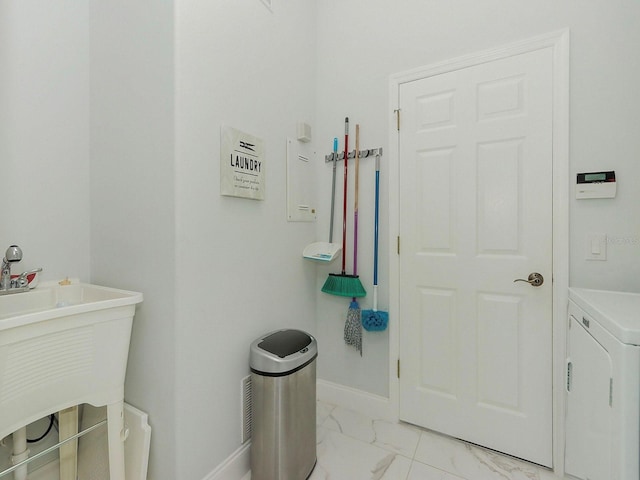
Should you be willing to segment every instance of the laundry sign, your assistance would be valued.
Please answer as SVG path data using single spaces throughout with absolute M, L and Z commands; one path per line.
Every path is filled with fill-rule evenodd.
M 230 196 L 260 200 L 264 200 L 265 186 L 265 169 L 264 146 L 263 140 L 228 126 L 222 126 L 221 132 L 220 177 L 220 189 L 221 195 Z

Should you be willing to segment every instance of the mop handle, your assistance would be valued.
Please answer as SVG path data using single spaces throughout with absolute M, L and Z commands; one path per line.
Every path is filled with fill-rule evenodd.
M 334 137 L 333 146 L 333 169 L 332 190 L 330 218 L 331 219 L 330 224 L 329 243 L 333 243 L 333 230 L 334 208 L 335 191 L 336 181 L 336 169 L 337 159 L 338 139 Z
M 347 217 L 347 191 L 348 153 L 348 143 L 349 121 L 348 117 L 345 117 L 345 134 L 344 167 L 344 184 L 343 191 L 344 189 L 343 200 L 343 230 L 342 247 L 343 251 L 342 260 L 342 275 L 345 275 L 346 269 L 346 239 Z
M 375 210 L 374 233 L 374 287 L 378 285 L 378 247 L 379 225 L 379 186 L 380 164 L 380 155 L 376 155 L 375 185 Z
M 357 275 L 357 256 L 358 234 L 358 208 L 359 186 L 359 124 L 356 124 L 355 137 L 355 165 L 354 204 L 354 242 L 353 275 Z
M 374 228 L 374 265 L 373 298 L 373 312 L 377 311 L 378 267 L 378 247 L 379 225 L 379 185 L 380 155 L 376 154 L 375 175 L 375 205 Z

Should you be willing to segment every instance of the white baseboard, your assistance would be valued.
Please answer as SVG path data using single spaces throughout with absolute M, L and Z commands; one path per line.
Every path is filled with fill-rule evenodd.
M 249 441 L 234 452 L 222 463 L 218 467 L 205 477 L 202 480 L 241 480 L 250 472 L 250 446 L 251 442 Z
M 317 397 L 320 401 L 350 409 L 356 409 L 370 418 L 386 420 L 394 422 L 398 421 L 398 416 L 393 407 L 389 398 L 387 398 L 360 390 L 323 380 L 317 380 Z

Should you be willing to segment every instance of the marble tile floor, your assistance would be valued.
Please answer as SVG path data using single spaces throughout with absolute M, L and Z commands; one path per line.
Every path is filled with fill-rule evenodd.
M 399 424 L 369 418 L 358 412 L 318 401 L 317 408 L 317 464 L 309 480 L 561 480 L 547 469 L 460 441 L 403 423 Z M 242 480 L 250 480 L 249 474 Z

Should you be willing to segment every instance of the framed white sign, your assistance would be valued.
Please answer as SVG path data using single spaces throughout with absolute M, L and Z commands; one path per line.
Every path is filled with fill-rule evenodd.
M 264 144 L 263 140 L 228 126 L 222 126 L 221 131 L 220 177 L 220 189 L 221 195 L 238 197 L 264 201 L 265 187 L 265 167 Z

